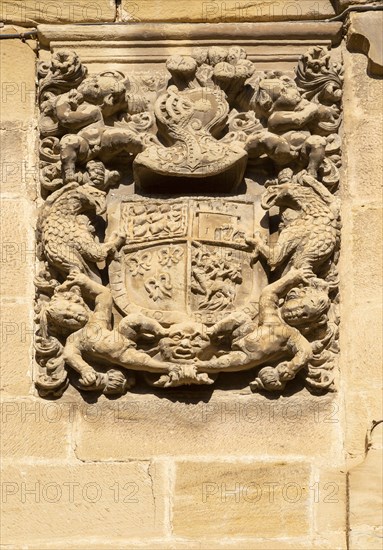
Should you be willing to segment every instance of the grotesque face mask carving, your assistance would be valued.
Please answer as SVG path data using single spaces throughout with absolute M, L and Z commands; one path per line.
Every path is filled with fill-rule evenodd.
M 172 326 L 167 337 L 163 338 L 160 343 L 161 354 L 164 360 L 175 362 L 179 362 L 190 361 L 194 359 L 206 359 L 209 355 L 209 351 L 210 341 L 205 328 L 202 324 L 193 322 L 176 323 Z

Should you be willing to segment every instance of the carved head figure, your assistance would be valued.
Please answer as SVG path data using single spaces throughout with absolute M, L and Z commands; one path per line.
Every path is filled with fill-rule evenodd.
M 88 184 L 82 185 L 82 186 L 75 182 L 72 182 L 63 187 L 51 195 L 45 203 L 43 214 L 49 211 L 49 207 L 53 207 L 55 211 L 60 211 L 63 215 L 84 212 L 94 212 L 98 215 L 102 215 L 106 209 L 105 192 L 94 187 Z
M 210 340 L 207 334 L 205 326 L 201 323 L 190 321 L 178 323 L 171 326 L 167 336 L 161 339 L 159 346 L 163 360 L 174 362 L 180 362 L 189 361 L 195 359 L 205 359 L 208 354 L 208 349 L 210 346 Z
M 271 78 L 265 78 L 259 81 L 259 87 L 256 99 L 256 104 L 261 113 L 265 116 L 277 111 L 293 111 L 299 104 L 303 100 L 295 83 L 289 79 Z
M 71 290 L 63 292 L 59 290 L 55 293 L 47 306 L 42 313 L 41 323 L 50 328 L 52 333 L 67 335 L 84 327 L 89 319 L 89 309 L 82 298 L 80 288 L 75 285 Z
M 266 191 L 262 197 L 261 204 L 263 209 L 267 210 L 274 206 L 284 207 L 289 207 L 297 209 L 302 198 L 310 199 L 310 197 L 316 197 L 315 192 L 310 188 L 298 184 L 293 181 L 289 181 L 276 185 L 269 185 Z
M 285 322 L 292 326 L 298 327 L 302 325 L 306 325 L 312 323 L 316 323 L 326 315 L 331 303 L 328 294 L 324 288 L 312 286 L 296 288 L 289 291 L 281 308 L 281 314 Z
M 90 76 L 85 79 L 78 88 L 78 92 L 83 95 L 84 100 L 92 104 L 100 106 L 104 116 L 111 116 L 126 106 L 126 82 L 123 74 L 115 71 L 113 71 Z

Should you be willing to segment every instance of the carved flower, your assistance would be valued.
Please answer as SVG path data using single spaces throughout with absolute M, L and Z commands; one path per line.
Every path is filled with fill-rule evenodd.
M 306 69 L 314 73 L 321 73 L 325 74 L 329 71 L 330 61 L 330 55 L 327 49 L 319 46 L 315 46 L 310 48 L 304 56 L 303 56 L 306 62 Z
M 52 77 L 60 77 L 66 80 L 71 79 L 76 83 L 79 78 L 80 80 L 86 76 L 88 70 L 82 65 L 78 56 L 75 52 L 68 50 L 60 50 L 52 55 L 51 64 L 51 69 Z

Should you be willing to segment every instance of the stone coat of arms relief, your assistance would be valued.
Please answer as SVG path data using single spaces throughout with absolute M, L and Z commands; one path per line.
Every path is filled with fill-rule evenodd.
M 82 391 L 121 395 L 130 389 L 138 378 L 149 386 L 164 387 L 212 384 L 227 372 L 251 371 L 253 391 L 280 392 L 296 377 L 313 393 L 333 391 L 338 349 L 338 291 L 337 264 L 340 234 L 338 187 L 339 179 L 342 70 L 324 46 L 312 47 L 300 59 L 294 75 L 278 71 L 259 71 L 240 46 L 228 48 L 214 47 L 196 49 L 191 56 L 175 55 L 168 58 L 163 73 L 153 74 L 150 90 L 144 80 L 113 70 L 91 75 L 74 51 L 60 50 L 39 66 L 41 192 L 42 200 L 37 226 L 39 266 L 36 277 L 36 386 L 42 396 L 60 396 L 70 382 Z

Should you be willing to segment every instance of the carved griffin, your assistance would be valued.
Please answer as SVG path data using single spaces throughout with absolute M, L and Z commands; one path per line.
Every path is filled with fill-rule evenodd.
M 116 234 L 107 242 L 99 244 L 93 234 L 95 230 L 90 218 L 95 215 L 102 215 L 106 210 L 105 193 L 87 185 L 81 186 L 77 183 L 73 182 L 54 192 L 45 202 L 39 213 L 37 228 L 44 255 L 48 262 L 62 273 L 66 274 L 76 271 L 91 274 L 88 262 L 95 263 L 104 260 L 111 251 L 122 242 L 120 237 Z
M 279 206 L 282 210 L 281 216 L 282 220 L 281 229 L 277 242 L 274 246 L 269 246 L 257 235 L 252 239 L 247 239 L 267 260 L 272 270 L 282 265 L 285 271 L 290 268 L 309 268 L 313 273 L 317 273 L 319 269 L 331 256 L 339 243 L 340 222 L 339 217 L 339 200 L 329 192 L 324 185 L 308 174 L 302 174 L 298 180 L 269 186 L 262 198 L 262 207 L 267 210 L 274 206 Z

